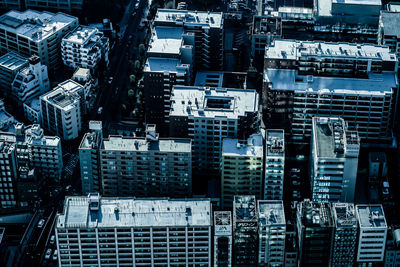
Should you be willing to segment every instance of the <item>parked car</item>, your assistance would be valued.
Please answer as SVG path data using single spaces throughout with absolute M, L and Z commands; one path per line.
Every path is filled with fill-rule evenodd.
M 45 221 L 46 220 L 42 219 L 38 222 L 38 226 L 37 224 L 38 228 L 42 228 L 44 226 L 45 222 Z
M 50 258 L 52 254 L 52 249 L 48 248 L 50 249 L 47 249 L 45 256 L 45 259 L 50 259 Z
M 52 258 L 53 260 L 57 260 L 58 256 L 58 250 L 55 250 Z
M 55 242 L 55 237 L 53 234 L 50 239 L 50 244 L 54 244 Z
M 300 185 L 300 182 L 295 180 L 293 180 L 292 183 L 295 187 L 296 186 Z

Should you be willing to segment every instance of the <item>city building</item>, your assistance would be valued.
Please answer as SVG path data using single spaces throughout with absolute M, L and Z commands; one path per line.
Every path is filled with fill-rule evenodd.
M 24 115 L 25 119 L 34 124 L 39 124 L 41 121 L 40 97 L 36 97 L 26 101 L 23 103 Z
M 369 152 L 369 169 L 368 167 L 369 173 L 369 177 L 372 178 L 386 178 L 388 173 L 387 159 L 386 154 L 385 152 L 376 152 L 372 151 L 374 152 Z
M 21 9 L 24 0 L 5 0 L 0 3 L 0 7 L 3 9 Z
M 181 200 L 157 198 L 142 199 L 138 198 L 111 198 L 101 197 L 97 194 L 89 194 L 89 197 L 66 197 L 63 212 L 56 217 L 55 230 L 57 249 L 59 251 L 58 266 L 69 266 L 73 265 L 86 266 L 92 265 L 105 266 L 176 266 L 181 265 L 192 266 L 211 266 L 212 234 L 212 212 L 210 199 L 193 199 Z
M 214 263 L 213 267 L 232 267 L 232 246 L 233 242 L 232 237 L 232 218 L 231 211 L 215 211 L 214 214 Z
M 5 231 L 6 231 L 5 227 L 0 227 L 0 255 L 6 255 L 7 251 L 7 247 L 6 236 Z M 4 267 L 6 265 L 7 261 L 7 257 L 5 256 L 0 259 L 0 265 L 1 263 Z
M 196 68 L 201 69 L 207 69 L 220 70 L 223 66 L 223 51 L 224 43 L 223 45 L 224 22 L 223 13 L 219 12 L 178 10 L 165 9 L 158 9 L 154 19 L 153 26 L 167 26 L 182 27 L 186 33 L 193 33 L 195 36 L 195 56 Z
M 18 54 L 11 52 L 0 57 L 0 85 L 1 95 L 6 96 L 10 95 L 11 93 L 11 85 L 15 77 L 19 71 L 20 70 L 28 65 L 28 63 L 27 59 L 23 57 Z
M 83 68 L 78 68 L 74 73 L 72 77 L 72 80 L 82 85 L 84 88 L 83 98 L 84 102 L 85 113 L 86 113 L 93 108 L 96 97 L 97 92 L 96 91 L 98 84 L 97 78 L 93 78 L 91 74 L 89 69 Z
M 354 202 L 357 176 L 358 163 L 358 159 L 360 148 L 360 143 L 358 135 L 356 131 L 349 131 L 344 120 L 340 118 L 328 117 L 313 117 L 313 132 L 311 144 L 311 156 L 310 160 L 311 172 L 311 184 L 312 200 L 319 202 Z
M 246 89 L 253 88 L 249 81 L 247 77 L 248 74 L 245 72 L 236 72 L 214 71 L 198 71 L 194 82 L 194 86 L 209 87 L 229 88 Z
M 384 266 L 387 267 L 395 267 L 400 265 L 400 229 L 390 228 L 388 231 L 386 245 L 385 259 Z
M 240 196 L 236 195 L 234 198 L 233 209 L 233 238 L 234 242 L 233 249 L 233 266 L 257 266 L 258 258 L 258 243 L 257 239 L 258 235 L 258 215 L 255 196 L 244 195 Z
M 102 140 L 100 148 L 100 173 L 102 181 L 102 193 L 107 196 L 144 196 L 148 197 L 155 196 L 188 197 L 192 195 L 192 152 L 191 148 L 192 144 L 190 139 L 168 138 L 160 138 L 156 132 L 156 126 L 148 124 L 146 128 L 146 136 L 143 138 L 138 137 L 116 136 L 110 136 Z
M 12 97 L 19 103 L 23 103 L 28 100 L 39 96 L 49 91 L 50 91 L 50 83 L 48 75 L 47 66 L 41 64 L 39 56 L 34 55 L 29 58 L 29 65 L 26 67 L 19 70 L 12 82 L 11 93 Z
M 384 258 L 385 254 L 386 238 L 388 229 L 382 205 L 372 205 L 356 205 L 356 210 L 358 222 L 359 230 L 358 244 L 357 255 L 356 259 L 358 264 L 362 266 L 368 266 L 373 263 L 383 263 Z
M 285 261 L 284 266 L 287 267 L 298 267 L 298 248 L 297 235 L 296 222 L 292 223 L 289 223 L 289 220 L 286 226 L 286 231 L 285 252 Z
M 170 109 L 170 104 L 171 92 L 174 85 L 190 85 L 193 76 L 194 54 L 195 37 L 193 33 L 185 33 L 181 27 L 175 27 L 157 26 L 152 29 L 152 33 L 147 52 L 147 59 L 144 68 L 143 80 L 144 88 L 144 93 L 146 105 L 146 122 L 150 123 L 154 123 L 164 128 L 164 124 L 168 124 L 168 117 Z
M 286 223 L 283 202 L 280 200 L 258 200 L 258 229 L 259 237 L 258 266 L 278 266 L 285 267 L 285 252 L 286 230 Z
M 70 13 L 74 13 L 82 11 L 83 8 L 84 0 L 43 0 L 39 1 L 35 0 L 19 0 L 25 2 L 25 8 L 41 9 L 59 11 Z
M 222 142 L 224 138 L 237 138 L 243 140 L 247 139 L 252 134 L 258 131 L 259 123 L 259 101 L 258 94 L 253 90 L 221 88 L 200 87 L 188 86 L 174 86 L 171 98 L 171 108 L 169 116 L 170 126 L 170 135 L 174 137 L 190 137 L 193 141 L 193 169 L 197 171 L 206 170 L 219 173 L 222 148 Z
M 0 49 L 2 53 L 11 52 L 17 52 L 23 56 L 28 57 L 35 55 L 39 56 L 41 63 L 47 66 L 49 70 L 53 70 L 59 67 L 61 62 L 60 58 L 61 50 L 61 40 L 67 33 L 78 26 L 78 18 L 62 13 L 51 13 L 46 11 L 42 12 L 31 10 L 27 10 L 22 12 L 13 10 L 8 12 L 0 17 L 0 32 L 2 33 L 0 37 Z
M 79 147 L 79 159 L 80 165 L 81 183 L 82 193 L 87 194 L 95 192 L 101 192 L 101 188 L 100 165 L 100 159 L 99 150 L 103 139 L 102 126 L 102 121 L 89 121 L 89 132 L 85 134 L 83 138 Z
M 5 171 L 0 172 L 1 181 L 0 183 L 1 187 L 0 196 L 0 209 L 8 208 L 12 208 L 17 206 L 17 199 L 16 195 L 17 191 L 16 187 L 17 167 L 17 149 L 15 141 L 12 137 L 0 136 L 0 168 Z
M 239 195 L 250 194 L 256 196 L 257 199 L 262 199 L 263 183 L 263 138 L 261 134 L 254 134 L 249 137 L 246 143 L 235 139 L 225 138 L 222 145 L 221 168 L 221 204 L 222 208 L 231 208 L 235 195 Z
M 101 59 L 108 66 L 109 40 L 105 35 L 95 27 L 83 26 L 79 26 L 64 37 L 61 43 L 61 54 L 64 65 L 75 70 L 78 68 L 87 68 L 93 71 L 97 69 Z
M 13 129 L 15 123 L 17 123 L 16 119 L 10 114 L 6 111 L 4 101 L 0 99 L 0 131 L 2 131 L 6 132 Z
M 81 121 L 83 106 L 82 102 L 84 90 L 83 86 L 78 83 L 71 80 L 68 80 L 59 84 L 51 91 L 45 94 L 40 97 L 41 111 L 41 118 L 43 127 L 51 133 L 58 135 L 64 140 L 69 140 L 77 138 L 82 126 Z
M 264 199 L 269 200 L 282 200 L 283 198 L 284 171 L 285 165 L 285 146 L 284 131 L 280 130 L 266 129 L 266 136 L 265 140 L 266 144 L 265 148 L 265 172 L 264 195 Z
M 330 258 L 333 234 L 334 225 L 331 208 L 329 203 L 313 202 L 307 199 L 297 204 L 297 227 L 299 250 L 299 262 L 300 266 L 313 266 L 317 267 L 330 266 Z
M 334 230 L 332 247 L 331 262 L 332 266 L 346 266 L 350 267 L 353 266 L 356 255 L 357 240 L 358 234 L 358 221 L 356 215 L 354 204 L 350 203 L 332 203 L 332 209 L 334 224 L 335 229 Z

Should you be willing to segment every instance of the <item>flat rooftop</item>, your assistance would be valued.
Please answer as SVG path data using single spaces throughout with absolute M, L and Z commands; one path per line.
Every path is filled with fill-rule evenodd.
M 32 41 L 37 42 L 45 39 L 52 35 L 53 33 L 62 29 L 66 27 L 70 24 L 78 20 L 76 17 L 66 14 L 59 12 L 55 14 L 47 11 L 42 12 L 33 10 L 27 10 L 22 12 L 13 10 L 8 12 L 0 17 L 0 29 L 4 29 L 11 32 L 24 37 Z
M 259 97 L 255 90 L 220 88 L 185 86 L 176 85 L 173 89 L 171 97 L 171 105 L 170 116 L 179 116 L 210 117 L 226 117 L 234 120 L 240 116 L 245 116 L 247 112 L 257 112 L 259 107 Z
M 94 211 L 89 209 L 89 197 L 67 197 L 65 201 L 63 213 L 57 215 L 56 224 L 56 228 L 105 228 L 156 227 L 172 227 L 177 226 L 182 227 L 199 226 L 203 226 L 207 227 L 212 225 L 212 216 L 211 203 L 209 199 L 193 199 L 187 200 L 155 198 L 142 199 L 136 198 L 109 198 L 101 197 L 99 201 L 99 209 Z
M 394 12 L 382 11 L 381 14 L 381 19 L 380 23 L 383 28 L 383 34 L 389 36 L 394 36 L 398 38 L 400 38 L 400 27 L 399 29 L 400 21 L 400 13 L 398 12 Z M 400 7 L 399 10 L 400 12 Z
M 257 221 L 256 206 L 256 199 L 254 195 L 235 195 L 234 197 L 233 206 L 234 214 L 235 218 L 233 219 L 236 221 Z
M 314 117 L 312 121 L 313 121 L 313 126 L 312 126 L 314 138 L 313 142 L 316 148 L 317 156 L 324 158 L 331 158 L 344 157 L 344 149 L 345 127 L 344 120 L 340 118 L 328 117 Z M 337 139 L 338 145 L 337 149 L 335 149 L 335 142 Z
M 89 41 L 93 35 L 95 35 L 98 31 L 98 29 L 94 27 L 86 26 L 80 26 L 71 32 L 63 38 L 63 40 L 74 43 L 80 45 L 82 45 Z
M 393 93 L 393 88 L 397 88 L 398 80 L 395 72 L 369 73 L 367 79 L 357 78 L 329 77 L 325 76 L 320 76 L 298 75 L 296 70 L 288 69 L 264 69 L 264 82 L 271 82 L 271 88 L 274 90 L 286 90 L 298 92 L 334 93 L 339 94 L 378 95 L 384 95 Z
M 223 12 L 194 11 L 183 10 L 165 9 L 158 9 L 154 20 L 156 24 L 157 23 L 161 23 L 166 24 L 173 23 L 178 25 L 182 25 L 200 26 L 214 28 L 221 28 L 223 24 Z
M 336 227 L 357 227 L 357 218 L 356 216 L 354 204 L 350 203 L 333 203 L 332 206 L 334 219 L 335 221 Z
M 73 80 L 69 79 L 70 80 L 67 80 L 58 84 L 54 89 L 54 90 L 59 89 L 61 89 L 67 92 L 77 92 L 81 90 L 83 90 L 83 86 L 77 82 Z
M 265 58 L 279 59 L 296 60 L 303 56 L 315 56 L 319 58 L 327 58 L 368 59 L 397 62 L 397 58 L 395 52 L 390 52 L 389 47 L 370 44 L 337 43 L 333 42 L 332 43 L 320 41 L 308 41 L 286 40 L 275 40 L 270 46 L 266 46 L 265 54 Z
M 0 67 L 12 71 L 18 70 L 28 65 L 28 59 L 16 53 L 10 52 L 0 57 Z
M 360 227 L 361 228 L 387 228 L 387 226 L 383 208 L 382 205 L 374 204 L 376 205 L 370 204 L 372 205 L 356 205 L 357 216 L 359 221 Z
M 73 77 L 85 77 L 90 76 L 90 70 L 86 68 L 81 68 L 81 67 L 79 68 L 74 72 Z
M 162 138 L 157 141 L 149 141 L 144 138 L 140 138 L 121 136 L 112 136 L 112 135 L 107 138 L 104 138 L 101 145 L 101 150 L 108 151 L 137 151 L 142 152 L 151 151 L 191 153 L 191 139 L 162 139 Z
M 80 98 L 76 95 L 64 90 L 63 88 L 56 88 L 42 96 L 42 98 L 46 100 L 63 109 L 69 109 L 74 107 L 74 106 L 79 104 L 79 100 Z
M 144 71 L 147 72 L 171 72 L 185 74 L 185 68 L 182 68 L 182 65 L 180 59 L 170 58 L 149 57 L 148 59 L 147 57 L 146 63 L 144 67 Z
M 239 140 L 237 139 L 224 138 L 223 140 L 222 149 L 222 156 L 242 156 L 263 157 L 263 138 L 261 134 L 254 134 L 249 137 L 249 138 L 245 144 L 239 142 Z
M 299 204 L 301 213 L 297 215 L 300 215 L 302 219 L 303 224 L 308 227 L 308 226 L 329 227 L 333 227 L 333 222 L 332 211 L 329 203 L 313 202 L 308 200 L 304 200 Z
M 156 26 L 152 31 L 152 35 L 149 44 L 147 53 L 161 54 L 178 55 L 180 54 L 180 50 L 183 44 L 184 44 L 182 36 L 184 32 L 181 27 L 174 27 Z
M 284 130 L 278 129 L 275 130 L 271 129 L 267 129 L 266 132 L 266 156 L 269 156 L 274 157 L 279 156 L 284 157 L 285 155 L 285 147 L 284 134 Z
M 258 203 L 258 211 L 259 225 L 262 226 L 278 226 L 286 225 L 285 215 L 284 210 L 283 201 L 279 200 L 259 200 Z

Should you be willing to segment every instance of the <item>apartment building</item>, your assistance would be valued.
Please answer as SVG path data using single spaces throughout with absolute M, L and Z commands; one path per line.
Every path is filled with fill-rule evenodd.
M 34 55 L 29 58 L 29 65 L 18 72 L 13 80 L 11 90 L 11 94 L 14 99 L 19 103 L 23 103 L 26 101 L 39 96 L 49 91 L 50 91 L 50 83 L 48 75 L 47 66 L 41 64 L 39 56 Z
M 1 187 L 0 194 L 0 209 L 8 208 L 12 208 L 17 206 L 17 198 L 16 194 L 17 190 L 16 186 L 17 170 L 17 149 L 15 139 L 9 136 L 0 135 L 0 167 L 2 170 L 0 173 L 1 180 L 0 183 Z
M 39 1 L 35 0 L 19 0 L 25 2 L 25 7 L 27 8 L 40 9 L 52 10 L 70 13 L 76 13 L 82 11 L 84 0 L 43 0 Z
M 354 204 L 350 203 L 332 203 L 332 210 L 335 230 L 334 231 L 332 248 L 331 261 L 331 266 L 346 266 L 351 267 L 354 263 L 356 255 L 357 240 L 358 234 L 358 222 L 357 218 Z
M 8 12 L 0 17 L 0 49 L 2 53 L 11 52 L 17 52 L 23 56 L 28 57 L 35 55 L 39 56 L 41 63 L 46 65 L 51 72 L 60 66 L 61 40 L 66 34 L 78 26 L 78 18 L 62 13 L 41 12 L 32 10 L 27 10 L 22 12 L 13 10 Z
M 285 165 L 285 147 L 284 130 L 267 129 L 266 134 L 265 143 L 266 141 L 265 150 L 265 171 L 264 194 L 264 199 L 269 200 L 282 200 L 283 198 L 284 171 Z
M 311 143 L 311 182 L 312 200 L 319 202 L 354 202 L 357 176 L 358 163 L 358 159 L 360 148 L 360 143 L 358 135 L 356 131 L 349 131 L 344 120 L 340 118 L 328 117 L 313 117 L 313 133 Z
M 224 30 L 224 20 L 222 12 L 214 12 L 182 10 L 158 9 L 154 19 L 153 26 L 170 26 L 183 28 L 186 33 L 193 33 L 195 37 L 195 46 L 194 44 L 196 68 L 201 69 L 208 69 L 219 70 L 223 68 Z
M 400 31 L 397 27 L 397 22 L 400 21 L 400 13 L 398 12 L 389 11 L 383 10 L 380 15 L 379 25 L 378 40 L 378 44 L 388 46 L 391 52 L 395 53 L 399 57 L 400 55 L 400 43 L 399 45 L 400 37 Z
M 232 235 L 232 216 L 231 211 L 215 211 L 214 214 L 214 263 L 213 267 L 232 267 L 232 246 L 233 242 Z
M 387 267 L 392 267 L 399 266 L 400 264 L 400 229 L 392 227 L 388 229 L 388 231 L 386 245 L 385 259 L 384 266 Z
M 23 2 L 21 2 L 25 0 L 5 0 L 0 3 L 0 7 L 4 9 L 21 9 L 23 4 Z
M 28 62 L 26 58 L 21 56 L 18 54 L 11 52 L 0 57 L 0 85 L 1 93 L 3 96 L 7 96 L 11 94 L 11 85 L 15 77 L 19 71 L 20 70 L 28 65 Z
M 72 77 L 72 80 L 80 84 L 84 87 L 83 99 L 84 103 L 84 113 L 86 113 L 93 108 L 96 97 L 97 92 L 96 91 L 98 85 L 98 81 L 97 78 L 93 78 L 90 72 L 90 69 L 82 68 L 78 68 L 74 73 Z
M 258 258 L 258 243 L 257 239 L 258 235 L 258 218 L 257 205 L 255 196 L 245 195 L 237 195 L 234 197 L 233 210 L 233 236 L 234 240 L 233 251 L 233 262 L 234 266 L 257 266 Z
M 299 264 L 302 266 L 313 266 L 317 267 L 330 266 L 330 258 L 334 225 L 332 212 L 330 204 L 328 203 L 313 202 L 307 199 L 297 204 L 297 227 L 299 250 Z
M 140 138 L 121 136 L 110 136 L 102 140 L 100 148 L 100 173 L 102 181 L 102 191 L 105 196 L 144 196 L 148 197 L 155 196 L 188 197 L 192 195 L 192 160 L 191 139 L 167 138 L 159 138 L 155 125 L 146 125 L 146 138 Z
M 185 33 L 182 27 L 175 27 L 157 26 L 152 29 L 152 33 L 147 52 L 148 57 L 145 64 L 143 78 L 145 102 L 146 102 L 146 121 L 149 123 L 154 123 L 162 127 L 169 122 L 168 120 L 170 108 L 170 102 L 171 92 L 174 85 L 190 85 L 193 74 L 195 37 L 193 33 Z
M 40 97 L 35 97 L 24 102 L 23 104 L 24 116 L 26 120 L 34 124 L 39 124 L 41 121 L 41 114 L 40 101 Z
M 91 194 L 87 197 L 66 197 L 63 212 L 56 217 L 55 230 L 57 249 L 59 253 L 58 266 L 69 266 L 73 265 L 86 266 L 96 265 L 101 266 L 211 266 L 212 234 L 212 213 L 210 200 L 204 199 L 177 200 L 173 199 L 153 198 L 144 199 L 136 198 L 111 198 L 101 197 L 97 194 Z
M 384 212 L 382 205 L 372 205 L 356 205 L 356 211 L 358 222 L 359 231 L 357 255 L 356 259 L 359 266 L 368 266 L 371 264 L 378 264 L 383 263 L 385 252 L 386 241 L 388 228 L 385 217 Z
M 235 195 L 239 195 L 250 194 L 256 196 L 257 199 L 262 199 L 263 183 L 263 136 L 260 134 L 253 134 L 248 138 L 247 142 L 241 142 L 237 139 L 224 138 L 222 146 L 221 167 L 221 206 L 224 208 L 231 208 Z
M 51 91 L 45 94 L 40 97 L 41 105 L 41 118 L 43 127 L 50 132 L 59 136 L 65 140 L 69 140 L 77 138 L 82 126 L 81 123 L 82 110 L 83 110 L 82 103 L 84 88 L 78 83 L 68 79 L 67 81 L 63 82 L 58 85 Z
M 206 170 L 215 173 L 219 173 L 222 148 L 222 142 L 224 138 L 236 138 L 244 140 L 248 138 L 253 133 L 258 131 L 259 121 L 259 103 L 258 94 L 253 90 L 221 88 L 198 87 L 192 86 L 177 86 L 174 87 L 171 97 L 171 110 L 169 115 L 170 127 L 170 135 L 174 137 L 190 137 L 193 141 L 192 149 L 193 153 L 193 169 L 197 171 Z
M 83 68 L 87 68 L 93 70 L 97 69 L 101 59 L 108 66 L 109 41 L 108 38 L 103 35 L 105 34 L 97 29 L 98 28 L 87 26 L 79 26 L 64 37 L 63 38 L 61 44 L 61 54 L 64 65 L 72 69 Z
M 280 200 L 258 200 L 258 229 L 259 237 L 258 266 L 278 266 L 285 267 L 285 252 L 286 230 L 286 223 L 283 202 Z

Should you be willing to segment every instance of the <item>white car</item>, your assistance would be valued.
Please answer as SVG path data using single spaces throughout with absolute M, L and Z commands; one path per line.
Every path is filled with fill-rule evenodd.
M 46 220 L 42 219 L 38 222 L 38 226 L 37 224 L 38 228 L 42 228 L 44 226 L 45 222 L 45 221 Z
M 103 107 L 99 107 L 97 112 L 99 116 L 100 114 L 101 116 L 103 109 Z
M 50 244 L 54 244 L 55 242 L 55 237 L 53 234 L 50 239 Z
M 52 254 L 52 249 L 48 248 L 50 249 L 47 249 L 45 256 L 45 259 L 50 259 L 50 258 Z
M 296 186 L 300 185 L 300 182 L 295 180 L 293 180 L 292 183 L 295 187 Z
M 57 260 L 58 256 L 58 250 L 55 250 L 52 258 L 54 261 Z

